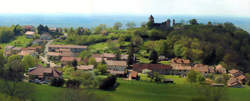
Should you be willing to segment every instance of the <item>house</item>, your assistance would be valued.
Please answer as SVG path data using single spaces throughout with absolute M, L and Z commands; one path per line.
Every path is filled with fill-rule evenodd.
M 181 75 L 185 76 L 187 73 L 188 72 L 191 70 L 192 70 L 192 66 L 190 60 L 178 58 L 173 58 L 172 60 L 171 58 L 171 63 L 170 64 L 172 68 L 171 72 L 170 73 L 170 74 L 175 75 Z
M 17 53 L 21 52 L 22 48 L 21 47 L 7 46 L 6 46 L 4 50 L 4 56 L 6 56 L 6 57 L 10 56 L 14 54 L 19 54 Z
M 240 72 L 242 71 L 235 69 L 231 69 L 233 70 L 229 70 L 229 73 L 231 77 L 237 77 L 244 74 L 242 73 L 244 72 Z
M 59 60 L 61 57 L 61 53 L 53 52 L 48 52 L 47 54 L 47 58 L 50 60 Z
M 23 25 L 24 31 L 24 32 L 31 31 L 35 31 L 35 28 L 33 26 L 29 25 L 25 25 L 24 27 Z
M 69 49 L 72 51 L 70 52 L 77 53 L 83 52 L 82 51 L 87 49 L 87 46 L 73 45 L 50 45 L 48 46 L 49 52 L 54 52 L 58 49 Z
M 209 66 L 207 65 L 199 64 L 195 64 L 193 68 L 191 68 L 195 71 L 202 73 L 204 75 L 206 75 L 210 73 L 215 73 L 214 67 Z
M 40 37 L 41 40 L 51 40 L 52 38 L 52 36 L 48 33 L 43 33 Z
M 173 75 L 181 75 L 185 76 L 191 69 L 192 71 L 192 66 L 190 65 L 174 64 L 170 64 L 172 68 L 170 74 Z
M 15 47 L 13 46 L 6 46 L 4 50 L 4 56 L 8 57 L 8 56 L 12 55 L 12 49 Z
M 37 39 L 33 41 L 32 44 L 35 45 L 41 46 L 44 42 L 43 40 Z
M 92 71 L 94 69 L 94 65 L 79 65 L 81 66 L 77 66 L 77 70 L 90 71 Z
M 237 78 L 233 78 L 233 77 L 229 79 L 227 83 L 227 86 L 230 87 L 238 88 L 242 88 L 242 85 Z
M 173 58 L 172 60 L 171 58 L 171 63 L 174 64 L 179 64 L 186 65 L 190 65 L 191 64 L 190 60 L 186 59 L 177 58 Z
M 109 53 L 104 53 L 103 52 L 102 57 L 107 59 L 108 60 L 115 60 L 116 56 L 115 54 Z
M 235 69 L 233 69 L 229 71 L 229 76 L 230 74 L 231 78 L 233 78 L 237 79 L 239 83 L 244 84 L 246 83 L 247 79 L 247 77 L 242 73 L 244 72 L 240 72 L 242 71 Z
M 120 60 L 124 60 L 124 61 L 128 60 L 128 55 L 121 54 L 123 55 L 120 56 Z
M 125 61 L 120 61 L 106 60 L 107 67 L 107 71 L 114 75 L 125 75 L 126 73 L 126 71 L 125 71 L 127 67 L 127 62 Z
M 40 66 L 38 66 L 34 68 L 30 70 L 29 69 L 28 76 L 29 74 L 29 79 L 36 79 L 48 81 L 52 79 L 53 78 L 60 78 L 62 73 L 58 71 L 54 68 L 47 68 Z
M 52 27 L 48 29 L 50 30 L 48 31 L 53 32 L 57 32 L 57 28 L 53 27 Z
M 73 57 L 62 57 L 61 60 L 60 60 L 62 65 L 66 65 L 71 63 L 76 60 L 78 62 L 82 61 L 81 60 L 81 58 Z
M 35 50 L 23 50 L 19 53 L 18 54 L 18 55 L 23 56 L 31 55 L 32 56 L 37 56 L 37 52 L 36 54 Z
M 222 74 L 226 74 L 227 72 L 225 68 L 220 64 L 215 67 L 216 69 L 215 68 L 216 72 L 217 73 Z
M 151 70 L 153 72 L 157 72 L 161 74 L 170 74 L 170 72 L 172 68 L 170 65 L 156 64 L 134 64 L 132 67 L 134 71 L 139 72 L 137 73 L 141 73 L 145 71 L 146 70 Z
M 35 32 L 31 31 L 26 31 L 28 32 L 25 32 L 26 37 L 31 39 L 34 38 L 35 38 Z

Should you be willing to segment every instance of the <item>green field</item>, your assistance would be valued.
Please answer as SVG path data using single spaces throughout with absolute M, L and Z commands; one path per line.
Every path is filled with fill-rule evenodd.
M 118 81 L 120 85 L 113 91 L 104 91 L 97 89 L 87 89 L 93 92 L 97 95 L 101 97 L 105 98 L 109 101 L 189 101 L 194 97 L 198 96 L 197 89 L 197 88 L 189 83 L 183 78 L 179 78 L 178 76 L 165 76 L 165 78 L 170 78 L 174 80 L 176 84 L 160 84 L 142 81 L 128 81 L 120 79 Z M 34 95 L 32 95 L 35 99 L 35 101 L 55 101 L 57 97 L 61 97 L 58 94 L 64 90 L 64 88 L 60 88 L 52 87 L 45 85 L 36 85 L 36 89 Z M 227 92 L 227 101 L 249 101 L 250 91 L 250 87 L 245 87 L 247 88 L 228 88 Z
M 25 47 L 33 41 L 33 39 L 29 39 L 25 37 L 27 36 L 24 35 L 22 36 L 20 36 L 16 37 L 16 39 L 8 43 L 0 43 L 0 45 L 3 49 L 6 45 L 12 45 L 12 46 L 16 45 L 18 47 Z

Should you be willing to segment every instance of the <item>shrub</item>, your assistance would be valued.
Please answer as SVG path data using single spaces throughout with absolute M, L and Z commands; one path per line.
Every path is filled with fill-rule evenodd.
M 68 80 L 66 83 L 66 87 L 69 88 L 79 88 L 81 84 L 82 83 L 78 80 Z
M 51 86 L 60 87 L 62 87 L 63 86 L 65 82 L 64 79 L 60 78 L 53 78 L 51 82 Z
M 108 78 L 104 79 L 102 83 L 100 84 L 99 88 L 105 90 L 107 90 L 113 88 L 116 83 L 116 78 L 117 80 L 116 76 L 109 76 Z

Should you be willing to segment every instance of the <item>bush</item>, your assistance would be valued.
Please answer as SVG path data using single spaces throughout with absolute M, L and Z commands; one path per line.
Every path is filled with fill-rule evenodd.
M 108 78 L 104 79 L 104 81 L 100 84 L 99 88 L 105 90 L 107 90 L 113 88 L 116 83 L 116 78 L 117 80 L 116 76 L 109 76 Z
M 66 87 L 69 88 L 79 88 L 81 84 L 82 83 L 78 80 L 68 80 L 66 84 Z
M 51 82 L 51 86 L 60 87 L 62 87 L 63 86 L 65 82 L 64 79 L 60 78 L 53 78 Z

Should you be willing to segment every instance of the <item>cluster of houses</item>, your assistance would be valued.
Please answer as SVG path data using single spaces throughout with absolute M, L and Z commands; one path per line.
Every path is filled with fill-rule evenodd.
M 8 45 L 10 46 L 6 46 L 4 52 L 4 56 L 6 56 L 7 57 L 12 55 L 15 54 L 22 56 L 26 56 L 29 55 L 33 56 L 37 56 L 42 52 L 41 47 L 42 46 L 27 47 L 28 48 L 18 47 L 12 46 Z
M 227 83 L 228 86 L 230 87 L 234 87 L 241 88 L 243 84 L 245 84 L 247 80 L 247 77 L 243 74 L 244 73 L 236 69 L 233 69 L 229 71 L 230 78 Z
M 35 27 L 30 25 L 26 25 L 25 27 L 24 25 L 24 29 L 26 37 L 26 38 L 30 38 L 31 39 L 35 38 L 35 33 L 36 35 L 35 28 Z M 40 39 L 43 40 L 51 40 L 52 39 L 52 35 L 47 32 L 43 32 L 40 36 Z M 51 32 L 54 32 L 58 29 L 56 28 L 49 28 L 50 33 Z
M 48 51 L 47 56 L 48 60 L 53 60 L 62 62 L 61 63 L 62 67 L 68 64 L 73 62 L 74 61 L 80 62 L 81 60 L 81 58 L 77 57 L 80 53 L 81 52 L 87 49 L 87 46 L 75 45 L 49 45 L 48 47 Z

